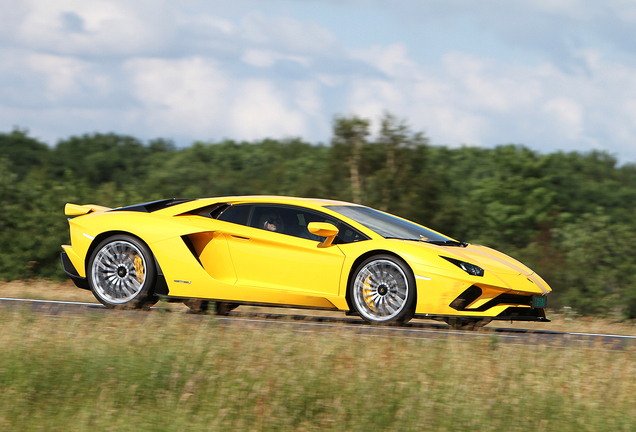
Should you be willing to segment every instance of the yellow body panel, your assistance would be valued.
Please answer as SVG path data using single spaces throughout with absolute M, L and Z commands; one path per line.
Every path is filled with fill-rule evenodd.
M 123 210 L 111 211 L 104 207 L 67 205 L 68 215 L 81 215 L 70 220 L 71 246 L 65 245 L 64 250 L 80 277 L 86 277 L 86 269 L 91 253 L 98 243 L 114 233 L 128 233 L 141 239 L 151 250 L 167 283 L 169 296 L 270 304 L 279 304 L 348 310 L 349 306 L 346 297 L 350 276 L 364 257 L 376 254 L 390 254 L 401 258 L 412 270 L 417 289 L 416 314 L 429 315 L 491 317 L 500 313 L 510 306 L 530 307 L 522 304 L 500 304 L 483 311 L 476 311 L 501 294 L 544 295 L 551 291 L 550 287 L 527 267 L 510 257 L 492 249 L 476 245 L 464 247 L 441 246 L 414 241 L 386 239 L 362 225 L 324 207 L 328 205 L 355 205 L 343 202 L 298 198 L 253 196 L 199 199 L 168 207 L 150 213 Z M 326 246 L 321 242 L 200 216 L 190 212 L 217 203 L 263 203 L 302 207 L 315 210 L 345 222 L 367 236 L 369 240 Z M 481 290 L 480 297 L 460 311 L 451 307 L 451 303 L 473 285 Z M 441 257 L 447 257 L 477 264 L 485 270 L 484 276 L 473 276 Z M 324 224 L 311 227 L 326 229 Z
M 228 243 L 237 278 L 237 285 L 260 286 L 312 293 L 338 295 L 340 275 L 344 259 L 344 255 L 338 247 L 320 248 L 320 243 L 311 240 L 283 235 L 250 227 L 238 226 L 225 235 Z

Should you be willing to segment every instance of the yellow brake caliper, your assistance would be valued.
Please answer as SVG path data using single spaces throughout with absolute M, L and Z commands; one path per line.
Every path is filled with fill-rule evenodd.
M 370 285 L 369 281 L 370 281 L 371 277 L 369 274 L 365 279 L 363 283 L 363 296 L 366 303 L 372 311 L 376 312 L 376 309 L 373 303 L 372 298 L 373 290 Z
M 140 284 L 143 283 L 144 278 L 145 274 L 142 258 L 140 256 L 136 254 L 134 257 L 134 263 L 136 275 L 136 277 Z

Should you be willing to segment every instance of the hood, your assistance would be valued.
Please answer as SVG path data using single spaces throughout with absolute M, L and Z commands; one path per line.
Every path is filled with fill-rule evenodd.
M 512 289 L 535 292 L 545 294 L 552 290 L 548 284 L 538 275 L 525 265 L 511 257 L 505 254 L 490 248 L 478 245 L 470 244 L 466 248 L 450 247 L 442 247 L 447 251 L 449 256 L 475 264 L 497 275 L 507 285 Z
M 447 250 L 454 256 L 465 261 L 479 265 L 485 269 L 500 274 L 520 274 L 528 276 L 534 273 L 532 270 L 520 262 L 505 254 L 490 248 L 478 245 L 470 244 L 466 248 L 450 247 L 443 247 Z

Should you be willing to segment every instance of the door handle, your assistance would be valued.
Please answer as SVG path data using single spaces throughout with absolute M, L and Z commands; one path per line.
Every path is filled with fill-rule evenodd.
M 231 234 L 231 236 L 233 239 L 249 241 L 250 239 L 251 238 L 247 237 Z

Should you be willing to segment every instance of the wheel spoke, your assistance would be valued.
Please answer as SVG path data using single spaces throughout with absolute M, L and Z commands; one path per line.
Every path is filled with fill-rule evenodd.
M 368 263 L 358 271 L 353 283 L 353 299 L 360 314 L 370 321 L 388 321 L 399 315 L 405 307 L 408 297 L 409 284 L 406 275 L 399 265 L 388 259 L 378 259 Z
M 390 295 L 391 296 L 387 296 L 387 303 L 392 310 L 392 313 L 398 310 L 403 303 L 404 299 Z
M 142 291 L 146 279 L 145 264 L 145 258 L 137 246 L 125 240 L 116 240 L 104 245 L 95 256 L 92 266 L 92 278 L 98 295 L 110 303 L 121 304 L 128 302 Z
M 387 299 L 384 299 L 383 304 L 384 307 L 383 308 L 386 315 L 390 315 L 394 313 L 397 309 L 396 307 L 393 307 Z

